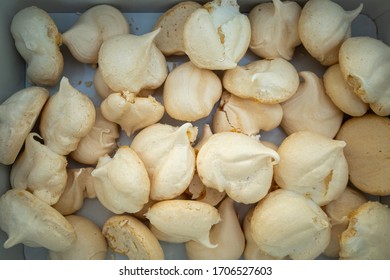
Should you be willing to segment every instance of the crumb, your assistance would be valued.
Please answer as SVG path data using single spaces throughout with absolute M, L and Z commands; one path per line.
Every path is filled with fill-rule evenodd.
M 91 87 L 93 84 L 93 82 L 91 81 L 85 81 L 84 83 L 87 87 Z

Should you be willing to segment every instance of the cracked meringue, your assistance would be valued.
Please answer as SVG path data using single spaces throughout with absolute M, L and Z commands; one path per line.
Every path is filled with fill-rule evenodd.
M 211 136 L 201 148 L 197 156 L 197 171 L 201 180 L 206 187 L 213 188 L 221 192 L 226 191 L 227 195 L 235 201 L 247 204 L 254 203 L 263 198 L 268 192 L 270 188 L 273 174 L 273 166 L 279 162 L 279 155 L 273 150 L 265 146 L 258 141 L 242 133 L 230 132 L 221 132 Z
M 351 23 L 359 14 L 364 6 L 360 3 L 359 7 L 352 11 L 346 11 L 338 4 L 329 0 L 309 0 L 303 7 L 298 23 L 298 29 L 300 38 L 305 49 L 317 60 L 322 64 L 328 66 L 332 65 L 338 62 L 339 58 L 339 51 L 340 47 L 345 40 L 351 36 Z
M 25 190 L 10 189 L 0 197 L 0 228 L 7 233 L 8 237 L 4 244 L 4 248 L 9 248 L 17 244 L 22 243 L 30 247 L 43 247 L 56 252 L 64 251 L 70 248 L 77 238 L 74 228 L 60 213 L 46 203 L 29 192 Z
M 237 66 L 238 61 L 245 55 L 249 45 L 251 32 L 249 18 L 245 15 L 240 13 L 238 4 L 236 0 L 215 0 L 206 3 L 203 7 L 196 10 L 189 16 L 184 25 L 183 38 L 184 48 L 185 52 L 193 63 L 198 67 L 213 70 L 222 70 L 231 69 Z
M 168 115 L 175 119 L 183 121 L 195 121 L 208 116 L 211 112 L 216 102 L 220 99 L 222 92 L 222 84 L 218 76 L 213 71 L 196 67 L 193 63 L 189 61 L 178 66 L 168 75 L 164 85 L 163 94 L 163 102 Z
M 31 192 L 36 196 L 49 205 L 53 205 L 58 201 L 66 186 L 67 176 L 66 165 L 67 167 L 67 161 L 65 157 L 54 152 L 48 147 L 42 143 L 42 139 L 37 133 L 30 133 L 27 137 L 25 143 L 25 148 L 21 155 L 17 159 L 12 167 L 10 175 L 10 180 L 12 188 L 19 189 L 25 189 Z
M 137 212 L 142 209 L 149 199 L 150 187 L 150 182 L 147 172 L 143 163 L 134 150 L 126 146 L 121 146 L 112 158 L 107 155 L 100 158 L 96 167 L 91 174 L 93 178 L 93 183 L 97 199 L 101 202 L 104 207 L 116 214 L 121 214 L 125 212 L 132 213 Z
M 71 158 L 81 163 L 86 164 L 90 164 L 94 165 L 98 163 L 99 158 L 107 154 L 111 154 L 118 146 L 116 140 L 119 136 L 119 132 L 118 125 L 104 118 L 101 112 L 100 108 L 96 108 L 96 116 L 95 123 L 89 133 L 84 137 L 80 141 L 77 147 L 77 149 L 69 154 Z
M 130 34 L 118 35 L 111 37 L 103 42 L 99 51 L 99 56 L 98 60 L 100 71 L 107 86 L 116 92 L 127 91 L 137 93 L 142 89 L 154 89 L 162 85 L 165 80 L 168 73 L 165 57 L 155 45 L 154 40 L 160 29 L 154 31 L 140 36 Z
M 216 133 L 226 131 L 240 132 L 249 135 L 254 135 L 259 134 L 260 130 L 270 131 L 278 126 L 282 120 L 283 112 L 280 104 L 263 104 L 255 100 L 240 98 L 227 92 L 224 92 L 221 99 L 219 106 L 213 117 L 213 128 Z
M 346 81 L 342 75 L 339 64 L 335 64 L 328 68 L 324 74 L 323 79 L 324 86 L 325 92 L 336 106 L 345 113 L 351 116 L 361 116 L 365 114 L 369 108 L 368 104 L 364 103 L 355 93 L 350 85 Z
M 225 71 L 223 78 L 223 85 L 226 90 L 233 94 L 242 98 L 251 98 L 265 104 L 274 104 L 282 102 L 294 95 L 299 85 L 299 78 L 296 68 L 289 62 L 281 57 L 269 60 L 258 60 L 243 66 L 238 66 L 233 69 Z
M 0 105 L 0 163 L 7 165 L 14 163 L 15 160 L 21 150 L 27 136 L 32 129 L 45 103 L 49 97 L 49 93 L 45 88 L 37 87 L 30 87 L 20 90 L 12 95 Z
M 346 40 L 340 48 L 339 59 L 340 68 L 344 78 L 363 102 L 368 103 L 370 107 L 377 115 L 382 116 L 390 115 L 390 46 L 377 39 L 366 37 L 354 37 Z
M 157 123 L 142 130 L 136 135 L 131 144 L 131 146 L 137 153 L 144 163 L 149 175 L 151 185 L 150 198 L 154 200 L 159 200 L 172 199 L 184 192 L 189 185 L 194 175 L 195 169 L 195 154 L 194 149 L 191 144 L 195 141 L 197 133 L 197 128 L 193 127 L 191 123 L 186 123 L 179 127 Z
M 31 83 L 42 86 L 53 86 L 60 80 L 64 66 L 64 61 L 60 49 L 62 42 L 62 38 L 60 33 L 57 28 L 56 24 L 47 12 L 34 6 L 20 10 L 13 18 L 11 24 L 11 32 L 14 39 L 16 48 L 20 54 L 27 63 L 27 78 Z
M 95 123 L 96 113 L 94 105 L 88 96 L 80 92 L 71 85 L 66 77 L 63 77 L 60 84 L 59 91 L 49 98 L 42 112 L 39 129 L 46 145 L 53 151 L 61 155 L 67 155 L 71 152 L 77 149 L 77 146 L 81 139 L 89 133 Z
M 321 254 L 329 243 L 331 232 L 331 228 L 329 220 L 324 211 L 311 199 L 301 194 L 286 190 L 280 189 L 270 193 L 262 200 L 257 205 L 253 213 L 251 220 L 251 226 L 252 236 L 255 242 L 262 251 L 276 258 L 283 258 L 288 256 L 292 259 L 314 259 Z
M 277 185 L 283 189 L 297 192 L 309 197 L 321 206 L 325 205 L 331 201 L 336 199 L 342 194 L 346 187 L 348 182 L 348 164 L 343 152 L 347 142 L 330 139 L 319 134 L 307 131 L 302 131 L 291 134 L 283 140 L 277 151 L 280 157 L 280 162 L 274 167 L 274 179 Z
M 353 185 L 360 190 L 368 194 L 384 196 L 390 194 L 390 144 L 390 121 L 388 117 L 381 117 L 374 114 L 367 114 L 361 117 L 354 117 L 346 121 L 341 127 L 336 137 L 337 140 L 345 141 L 347 145 L 344 149 L 345 156 L 349 166 L 349 178 Z
M 210 238 L 209 236 L 211 227 L 220 222 L 221 219 L 217 209 L 209 204 L 201 202 L 188 200 L 168 200 L 155 203 L 152 207 L 151 206 L 146 214 L 147 218 L 154 227 L 159 231 L 172 237 L 176 237 L 181 240 L 181 242 L 192 240 L 197 242 L 208 248 L 214 248 L 218 245 L 210 243 Z
M 332 101 L 326 94 L 322 80 L 314 73 L 309 71 L 303 71 L 298 74 L 305 80 L 300 85 L 296 93 L 288 100 L 282 103 L 281 104 L 283 111 L 283 117 L 281 122 L 281 126 L 288 135 L 300 131 L 311 131 L 323 135 L 332 139 L 337 133 L 343 121 L 343 113 Z
M 112 6 L 108 5 L 98 5 L 89 9 L 83 13 L 72 27 L 62 34 L 63 44 L 67 46 L 74 58 L 83 63 L 98 63 L 98 53 L 103 41 L 113 36 L 120 34 L 128 34 L 130 31 L 130 27 L 124 15 L 119 10 Z
M 263 3 L 253 7 L 248 15 L 251 27 L 251 39 L 249 47 L 252 52 L 261 57 L 269 59 L 279 57 L 289 60 L 293 57 L 295 47 L 301 44 L 301 41 L 298 32 L 298 22 L 301 11 L 301 8 L 298 3 L 291 1 L 272 0 L 273 3 Z
M 125 131 L 126 135 L 130 136 L 139 130 L 156 123 L 163 117 L 165 111 L 164 106 L 151 96 L 145 97 L 138 97 L 133 93 L 125 91 L 120 93 L 111 93 L 101 104 L 102 115 L 108 120 L 120 125 L 121 129 Z
M 342 233 L 340 240 L 340 258 L 342 259 L 381 260 L 388 260 L 390 257 L 390 210 L 387 205 L 382 204 L 378 202 L 370 201 L 362 205 L 349 216 L 350 221 L 347 230 Z

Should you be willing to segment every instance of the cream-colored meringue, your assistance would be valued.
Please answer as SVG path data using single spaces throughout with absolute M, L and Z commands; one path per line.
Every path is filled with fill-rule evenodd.
M 298 32 L 298 22 L 301 11 L 301 8 L 298 3 L 291 1 L 272 0 L 273 3 L 263 3 L 252 8 L 248 16 L 251 24 L 251 39 L 249 47 L 251 51 L 261 57 L 271 59 L 269 58 L 281 57 L 287 60 L 291 59 L 294 53 L 295 47 L 301 44 L 301 41 Z
M 255 242 L 262 251 L 276 258 L 290 257 L 292 259 L 314 259 L 321 254 L 328 244 L 330 239 L 331 231 L 331 226 L 328 218 L 324 211 L 311 199 L 301 194 L 286 190 L 280 189 L 272 192 L 259 202 L 254 211 L 251 220 L 251 224 L 252 236 Z
M 72 225 L 76 233 L 77 238 L 70 248 L 65 251 L 61 252 L 49 251 L 49 259 L 54 260 L 104 260 L 106 256 L 107 250 L 107 244 L 105 239 L 100 228 L 94 223 L 90 220 L 84 217 L 74 215 L 70 215 L 65 217 L 68 222 Z
M 343 153 L 343 149 L 347 144 L 343 141 L 333 140 L 316 133 L 306 131 L 302 131 L 291 134 L 283 140 L 277 151 L 280 157 L 280 162 L 274 167 L 274 179 L 277 185 L 284 189 L 294 191 L 306 195 L 322 206 L 337 198 L 342 194 L 346 187 L 348 182 L 348 165 L 345 157 Z
M 342 43 L 351 36 L 351 23 L 359 14 L 364 6 L 360 3 L 359 7 L 351 11 L 346 11 L 338 4 L 330 0 L 309 0 L 303 7 L 298 23 L 298 27 L 299 35 L 303 45 L 308 52 L 323 65 L 329 66 L 338 62 L 339 58 L 339 50 Z
M 269 60 L 258 60 L 243 66 L 238 66 L 233 69 L 225 71 L 223 78 L 223 85 L 226 90 L 233 94 L 242 98 L 251 98 L 266 104 L 273 104 L 282 102 L 294 95 L 299 85 L 299 79 L 298 72 L 292 64 L 283 58 L 276 58 Z
M 196 145 L 194 147 L 196 153 L 198 153 L 200 149 L 207 141 L 213 134 L 212 130 L 211 129 L 209 124 L 207 123 L 203 125 L 203 128 L 200 136 L 198 140 L 197 141 Z
M 357 209 L 351 213 L 348 229 L 342 233 L 340 241 L 340 259 L 380 260 L 388 260 L 390 257 L 390 210 L 388 206 L 378 202 L 370 201 L 362 205 Z
M 108 120 L 119 124 L 122 130 L 129 136 L 141 129 L 156 123 L 163 117 L 165 111 L 164 106 L 151 96 L 147 97 L 138 97 L 133 93 L 125 91 L 124 92 L 111 94 L 102 102 L 101 107 L 102 115 Z
M 95 169 L 91 167 L 86 168 L 68 169 L 67 172 L 67 180 L 65 188 L 59 199 L 56 204 L 52 205 L 53 209 L 54 208 L 63 215 L 69 215 L 74 213 L 82 208 L 85 198 L 89 198 L 91 199 L 96 198 L 96 194 L 94 189 L 92 176 L 91 172 Z
M 377 39 L 366 37 L 354 37 L 346 40 L 341 46 L 339 56 L 340 62 L 340 69 L 346 82 L 353 88 L 355 93 L 360 97 L 363 102 L 368 103 L 370 107 L 377 115 L 384 116 L 390 115 L 390 46 Z
M 43 110 L 39 128 L 46 145 L 52 150 L 58 154 L 63 155 L 67 155 L 71 152 L 77 149 L 78 142 L 89 133 L 95 122 L 96 114 L 94 105 L 88 96 L 80 92 L 71 85 L 66 77 L 63 77 L 61 81 L 59 91 L 50 97 Z
M 217 244 L 218 246 L 214 248 L 209 248 L 195 241 L 188 241 L 185 245 L 187 255 L 189 259 L 208 260 L 236 260 L 240 258 L 244 250 L 245 244 L 245 239 L 234 205 L 234 201 L 227 196 L 222 202 L 218 208 L 218 211 L 220 215 L 221 221 L 213 226 L 210 231 L 210 242 L 213 244 Z
M 166 111 L 172 118 L 183 121 L 195 121 L 208 116 L 211 112 L 216 102 L 220 99 L 222 92 L 222 84 L 218 76 L 212 70 L 198 68 L 190 61 L 177 67 L 171 72 L 169 74 L 164 84 L 163 95 L 163 100 Z
M 113 36 L 120 34 L 128 34 L 130 31 L 130 27 L 124 15 L 119 10 L 112 6 L 108 5 L 98 5 L 88 9 L 88 10 L 81 14 L 81 15 L 72 27 L 62 34 L 63 43 L 66 45 L 74 57 L 79 61 L 83 63 L 98 63 L 98 53 L 103 41 Z
M 24 143 L 27 136 L 32 129 L 46 101 L 49 97 L 49 93 L 45 88 L 37 87 L 28 87 L 17 92 L 12 95 L 1 104 L 0 105 L 0 163 L 7 165 L 14 163 L 14 162 Z
M 184 192 L 189 185 L 193 177 L 195 170 L 195 153 L 191 143 L 195 141 L 197 133 L 197 128 L 193 127 L 191 123 L 186 123 L 179 127 L 157 123 L 142 130 L 136 135 L 132 142 L 131 146 L 137 153 L 144 163 L 149 175 L 151 186 L 150 198 L 154 200 L 159 200 L 172 199 Z
M 201 180 L 205 186 L 216 189 L 221 192 L 226 191 L 227 195 L 237 202 L 241 202 L 247 204 L 257 202 L 267 194 L 271 184 L 273 173 L 273 166 L 279 162 L 279 155 L 273 150 L 264 146 L 258 141 L 242 133 L 226 132 L 213 134 L 201 148 L 197 156 L 197 171 Z
M 184 242 L 191 240 L 198 242 L 208 248 L 214 248 L 218 245 L 211 243 L 209 235 L 211 227 L 216 224 L 221 220 L 217 209 L 209 204 L 201 202 L 189 200 L 166 200 L 155 203 L 148 211 L 146 215 L 151 224 L 161 232 L 165 233 L 169 236 L 176 236 Z
M 324 74 L 323 79 L 324 86 L 325 92 L 330 98 L 335 105 L 342 111 L 347 114 L 351 116 L 361 116 L 365 114 L 369 108 L 368 104 L 364 103 L 355 93 L 352 87 L 348 85 L 348 84 L 342 75 L 339 64 L 335 64 L 328 68 Z
M 101 202 L 103 206 L 114 213 L 119 214 L 126 212 L 131 213 L 136 212 L 142 209 L 144 205 L 149 199 L 150 187 L 150 183 L 147 172 L 143 163 L 134 150 L 126 146 L 121 146 L 112 158 L 107 155 L 100 158 L 95 170 L 92 171 L 93 183 L 97 199 Z
M 165 57 L 155 45 L 154 40 L 160 29 L 154 31 L 140 36 L 128 34 L 114 36 L 104 41 L 99 51 L 99 57 L 98 61 L 100 70 L 104 80 L 108 87 L 116 92 L 127 91 L 138 93 L 141 89 L 146 88 L 155 89 L 162 85 L 166 78 L 167 74 L 167 67 Z
M 203 7 L 198 9 L 191 14 L 186 21 L 184 26 L 183 37 L 184 48 L 185 52 L 193 63 L 198 67 L 213 70 L 220 70 L 231 69 L 235 67 L 240 59 L 244 56 L 249 46 L 251 33 L 249 20 L 247 16 L 240 13 L 238 4 L 236 0 L 214 0 L 206 3 Z
M 98 163 L 99 158 L 107 154 L 111 154 L 118 146 L 116 140 L 119 136 L 119 130 L 118 125 L 104 118 L 101 112 L 100 108 L 96 108 L 96 115 L 95 124 L 87 135 L 81 139 L 77 147 L 77 149 L 69 154 L 71 158 L 81 163 L 86 164 L 90 164 L 94 165 Z
M 95 73 L 93 81 L 94 87 L 97 94 L 103 99 L 107 98 L 110 94 L 114 93 L 115 91 L 110 88 L 105 82 L 101 72 L 100 67 L 97 67 Z
M 42 138 L 37 133 L 30 133 L 27 137 L 25 143 L 25 148 L 22 154 L 17 159 L 12 167 L 10 177 L 11 186 L 16 189 L 25 189 L 31 192 L 47 204 L 52 205 L 58 201 L 66 186 L 67 176 L 66 168 L 67 164 L 66 158 L 53 152 L 50 148 L 43 144 Z
M 201 4 L 194 1 L 184 1 L 178 3 L 161 15 L 154 27 L 154 29 L 161 28 L 160 33 L 156 36 L 155 41 L 156 45 L 162 52 L 165 56 L 174 55 L 185 55 L 183 41 L 183 37 L 184 25 L 188 17 L 197 9 L 202 7 Z
M 191 195 L 191 199 L 194 200 L 207 203 L 213 206 L 215 206 L 219 204 L 225 197 L 226 196 L 226 192 L 221 192 L 215 189 L 211 188 L 205 186 L 200 179 L 198 174 L 196 172 L 186 192 L 190 195 Z
M 331 226 L 331 239 L 329 244 L 325 250 L 324 250 L 323 254 L 330 257 L 339 257 L 340 244 L 339 240 L 342 233 L 344 231 L 347 229 L 349 222 L 348 216 L 351 212 L 355 210 L 363 204 L 367 202 L 367 198 L 365 198 L 363 194 L 356 190 L 351 188 L 352 187 L 347 187 L 341 195 L 335 200 L 326 205 L 324 208 L 325 213 L 327 214 L 330 220 Z
M 213 117 L 213 128 L 216 133 L 226 131 L 231 131 L 240 132 L 249 135 L 254 135 L 259 134 L 260 130 L 270 131 L 280 125 L 283 114 L 282 107 L 278 104 L 264 104 L 252 99 L 243 99 L 224 91 L 219 106 Z
M 164 253 L 162 248 L 155 236 L 152 233 L 144 223 L 129 215 L 121 215 L 119 216 L 111 216 L 105 223 L 102 230 L 103 234 L 106 238 L 111 249 L 116 252 L 127 256 L 131 260 L 164 260 Z
M 300 85 L 296 93 L 288 100 L 282 103 L 283 115 L 281 126 L 288 135 L 298 131 L 311 131 L 325 136 L 330 138 L 334 138 L 338 131 L 343 120 L 343 113 L 332 101 L 326 94 L 322 80 L 314 73 L 309 71 L 303 71 L 298 74 L 305 80 Z
M 62 43 L 62 39 L 55 23 L 47 12 L 34 6 L 20 10 L 13 18 L 11 24 L 11 32 L 14 39 L 16 48 L 27 63 L 27 77 L 30 82 L 37 85 L 46 86 L 53 86 L 60 80 L 63 70 L 64 64 L 63 57 L 60 51 L 60 46 Z
M 60 213 L 46 203 L 29 192 L 25 190 L 10 189 L 0 197 L 0 229 L 7 233 L 8 237 L 4 244 L 4 248 L 9 248 L 21 243 L 30 247 L 43 247 L 56 252 L 64 251 L 70 248 L 77 238 L 74 228 Z

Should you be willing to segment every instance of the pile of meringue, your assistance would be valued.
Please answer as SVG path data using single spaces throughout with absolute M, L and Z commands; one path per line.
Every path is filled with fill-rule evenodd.
M 362 5 L 349 12 L 330 0 L 309 0 L 302 7 L 295 2 L 275 0 L 255 6 L 247 15 L 241 13 L 236 0 L 214 0 L 203 5 L 190 1 L 179 3 L 161 15 L 151 32 L 139 36 L 130 34 L 130 27 L 124 15 L 112 6 L 98 5 L 84 12 L 73 26 L 61 34 L 48 13 L 36 7 L 28 7 L 18 12 L 12 20 L 11 30 L 17 50 L 27 63 L 27 77 L 32 86 L 15 93 L 0 106 L 0 163 L 11 166 L 10 189 L 0 197 L 0 227 L 8 236 L 5 249 L 22 242 L 26 246 L 47 248 L 50 259 L 106 259 L 110 250 L 133 259 L 164 259 L 164 252 L 159 242 L 184 243 L 188 259 L 315 259 L 322 255 L 344 259 L 390 259 L 390 208 L 368 195 L 383 197 L 390 195 L 390 120 L 390 47 L 376 38 L 351 37 L 351 23 L 363 9 Z M 96 65 L 94 87 L 101 101 L 99 108 L 63 74 L 64 61 L 60 48 L 68 48 L 73 57 L 81 63 Z M 301 44 L 314 59 L 327 69 L 322 77 L 310 71 L 298 71 L 291 62 L 295 49 Z M 86 199 L 97 199 L 112 215 L 101 228 L 78 212 Z M 287 136 L 280 145 L 262 140 L 261 133 L 281 126 Z M 185 62 L 172 69 L 167 68 L 167 56 L 182 56 Z M 243 66 L 240 62 L 248 51 L 258 58 Z M 128 137 L 128 145 L 120 145 L 118 140 L 122 132 Z M 175 120 L 175 125 L 160 122 L 165 114 Z M 194 122 L 208 118 L 211 122 L 196 128 Z M 59 91 L 50 95 L 47 88 L 58 84 Z M 159 89 L 163 92 L 161 102 L 152 95 Z M 239 217 L 237 209 L 244 206 L 248 210 Z M 69 168 L 71 162 L 78 162 L 78 168 Z

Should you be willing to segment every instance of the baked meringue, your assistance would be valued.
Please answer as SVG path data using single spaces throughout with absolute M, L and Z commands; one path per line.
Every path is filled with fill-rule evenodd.
M 251 33 L 250 24 L 248 17 L 239 11 L 239 7 L 236 0 L 214 0 L 206 3 L 203 7 L 196 10 L 189 16 L 184 25 L 183 38 L 184 48 L 185 52 L 193 63 L 198 67 L 213 70 L 222 70 L 231 69 L 237 66 L 238 61 L 244 56 L 249 46 Z
M 344 78 L 341 72 L 339 64 L 335 64 L 328 68 L 324 73 L 323 80 L 325 92 L 330 98 L 335 105 L 342 111 L 347 114 L 351 116 L 361 116 L 365 114 L 368 110 L 369 106 L 361 100 Z
M 157 123 L 163 116 L 165 111 L 164 106 L 151 96 L 147 97 L 138 97 L 133 93 L 125 91 L 120 93 L 111 93 L 101 104 L 102 115 L 108 120 L 120 125 L 121 128 L 129 137 L 137 131 L 150 125 Z
M 280 104 L 264 104 L 252 99 L 243 99 L 224 91 L 219 106 L 213 117 L 213 128 L 216 133 L 226 131 L 240 132 L 249 135 L 254 135 L 259 134 L 260 130 L 268 131 L 278 127 L 282 119 L 283 113 L 282 108 Z
M 216 102 L 220 99 L 222 92 L 222 84 L 218 76 L 212 70 L 198 68 L 190 61 L 182 64 L 169 73 L 164 84 L 163 95 L 163 102 L 168 115 L 175 119 L 183 121 L 195 121 L 208 116 L 211 112 Z
M 125 212 L 132 213 L 136 212 L 142 209 L 144 204 L 148 203 L 150 190 L 150 182 L 144 165 L 134 150 L 126 146 L 121 146 L 117 151 L 113 158 L 106 156 L 100 158 L 95 170 L 92 171 L 93 183 L 97 199 L 109 210 L 116 214 L 121 214 Z
M 113 36 L 120 34 L 128 34 L 130 31 L 130 26 L 125 17 L 119 10 L 112 6 L 108 5 L 98 5 L 89 9 L 83 13 L 81 15 L 73 26 L 62 34 L 63 43 L 67 46 L 74 58 L 75 58 L 82 63 L 98 63 L 98 53 L 103 41 Z
M 342 194 L 346 187 L 348 182 L 348 165 L 342 149 L 347 145 L 344 141 L 333 140 L 319 134 L 307 131 L 301 131 L 292 134 L 283 140 L 277 151 L 280 157 L 280 162 L 274 167 L 274 179 L 277 185 L 284 189 L 294 191 L 303 194 L 322 206 L 337 198 Z
M 218 244 L 212 244 L 209 235 L 211 227 L 221 221 L 221 219 L 217 209 L 209 204 L 201 202 L 188 200 L 168 200 L 155 203 L 152 207 L 150 207 L 146 215 L 151 224 L 161 232 L 166 234 L 169 236 L 179 238 L 182 242 L 192 240 L 197 242 L 208 248 L 215 248 Z
M 81 139 L 89 133 L 95 123 L 96 113 L 94 105 L 88 96 L 80 92 L 71 85 L 66 77 L 63 77 L 60 84 L 59 91 L 50 97 L 43 110 L 39 128 L 46 145 L 52 150 L 58 154 L 63 155 L 67 155 L 71 152 L 77 149 L 77 146 Z
M 324 211 L 312 200 L 304 195 L 287 190 L 279 189 L 268 194 L 263 200 L 259 202 L 254 211 L 251 220 L 252 237 L 260 249 L 267 254 L 276 258 L 290 257 L 292 259 L 314 259 L 320 255 L 329 243 L 331 232 L 331 226 L 328 218 Z
M 197 156 L 197 171 L 200 178 L 206 187 L 214 188 L 221 192 L 225 190 L 228 196 L 237 202 L 248 204 L 257 202 L 267 194 L 271 185 L 273 173 L 273 166 L 279 162 L 279 155 L 273 150 L 264 146 L 258 141 L 242 133 L 230 132 L 223 132 L 212 135 L 201 148 Z
M 364 5 L 360 3 L 359 7 L 351 11 L 346 11 L 338 4 L 330 0 L 309 0 L 303 7 L 298 23 L 298 29 L 300 38 L 305 49 L 317 60 L 322 64 L 328 66 L 332 65 L 338 62 L 339 58 L 339 50 L 342 43 L 351 36 L 351 23 L 360 13 Z
M 293 57 L 295 47 L 301 44 L 301 41 L 298 32 L 298 22 L 301 12 L 301 8 L 298 3 L 291 1 L 272 0 L 273 3 L 263 3 L 253 7 L 248 15 L 251 27 L 251 39 L 249 47 L 252 52 L 261 57 L 269 59 L 279 57 L 289 60 Z
M 339 56 L 340 62 L 340 69 L 344 78 L 363 102 L 368 103 L 371 109 L 379 116 L 386 116 L 390 115 L 390 46 L 377 39 L 366 37 L 354 37 L 346 40 L 341 46 Z
M 142 161 L 143 161 L 148 172 L 151 184 L 150 198 L 154 200 L 161 200 L 172 199 L 184 192 L 189 185 L 194 175 L 195 169 L 195 154 L 194 149 L 191 144 L 195 141 L 197 133 L 197 128 L 193 127 L 191 123 L 186 123 L 179 127 L 157 123 L 142 130 L 134 137 L 131 146 L 137 153 Z
M 326 94 L 322 80 L 314 73 L 309 71 L 303 71 L 298 74 L 305 80 L 300 85 L 296 93 L 288 100 L 282 103 L 281 104 L 283 111 L 283 117 L 281 122 L 281 126 L 288 135 L 298 131 L 311 131 L 323 135 L 332 139 L 337 133 L 343 120 L 343 113 L 332 101 Z
M 265 104 L 274 104 L 282 102 L 294 95 L 299 85 L 299 77 L 297 71 L 293 65 L 285 59 L 279 58 L 268 60 L 258 60 L 243 66 L 238 66 L 233 69 L 225 71 L 223 78 L 223 85 L 226 90 L 233 94 L 242 98 L 251 98 Z
M 107 86 L 116 92 L 127 91 L 137 93 L 144 88 L 154 89 L 162 85 L 165 80 L 168 73 L 165 57 L 155 45 L 154 40 L 160 29 L 154 31 L 140 36 L 128 34 L 113 36 L 103 42 L 99 51 L 98 60 L 100 71 Z
M 36 133 L 30 133 L 27 137 L 25 143 L 25 149 L 13 164 L 10 175 L 10 182 L 12 187 L 16 189 L 24 189 L 29 191 L 49 205 L 53 205 L 58 201 L 66 186 L 67 178 L 67 173 L 66 169 L 67 165 L 67 159 L 63 156 L 57 154 L 44 144 L 42 138 Z

